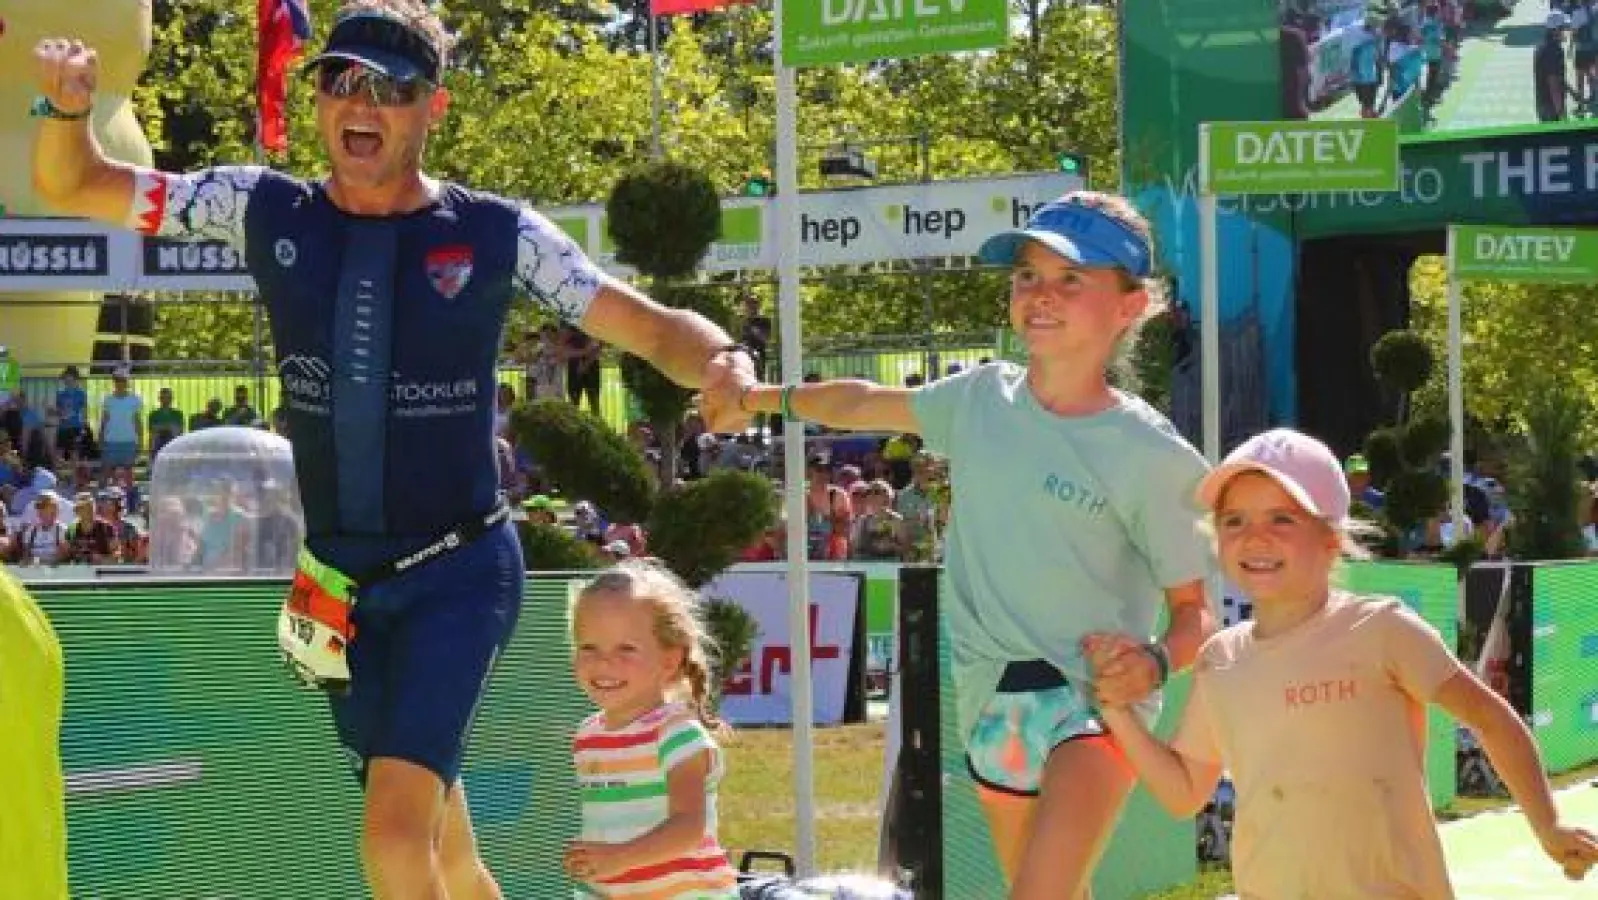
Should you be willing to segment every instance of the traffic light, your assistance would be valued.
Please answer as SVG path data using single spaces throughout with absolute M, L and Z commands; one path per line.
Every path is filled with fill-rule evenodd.
M 762 172 L 748 177 L 744 183 L 742 192 L 745 197 L 768 197 L 776 195 L 776 185 L 768 172 Z
M 1066 174 L 1079 176 L 1086 182 L 1088 175 L 1088 156 L 1072 151 L 1062 151 L 1056 154 L 1056 160 L 1059 170 Z

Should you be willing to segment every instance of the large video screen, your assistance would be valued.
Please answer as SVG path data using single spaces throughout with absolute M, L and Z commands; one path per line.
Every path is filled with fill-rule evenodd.
M 1282 118 L 1293 119 L 1398 118 L 1405 132 L 1537 127 L 1541 123 L 1574 121 L 1591 117 L 1598 64 L 1598 3 L 1590 0 L 1281 0 L 1280 31 Z

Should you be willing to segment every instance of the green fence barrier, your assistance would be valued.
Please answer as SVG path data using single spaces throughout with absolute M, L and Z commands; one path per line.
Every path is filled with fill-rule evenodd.
M 357 851 L 360 798 L 320 697 L 293 686 L 276 656 L 275 621 L 284 584 L 274 581 L 179 581 L 130 578 L 93 583 L 36 581 L 30 585 L 60 632 L 69 671 L 62 751 L 69 778 L 70 855 L 74 897 L 186 899 L 361 896 Z M 549 575 L 529 582 L 522 621 L 481 710 L 464 773 L 484 853 L 512 899 L 570 896 L 558 859 L 578 820 L 567 742 L 588 707 L 569 675 L 565 616 L 570 579 Z M 1568 768 L 1598 757 L 1598 603 L 1598 563 L 1538 567 L 1535 672 L 1540 741 L 1551 768 Z M 1126 810 L 1095 884 L 1099 900 L 1131 897 L 1190 879 L 1196 867 L 1193 823 L 1171 819 L 1140 789 Z M 959 749 L 944 640 L 942 701 L 946 888 L 950 900 L 988 900 L 998 882 L 986 827 Z M 1400 596 L 1454 643 L 1458 585 L 1452 567 L 1379 562 L 1350 565 L 1344 579 L 1351 590 Z M 1427 768 L 1433 803 L 1446 805 L 1454 793 L 1453 723 L 1436 710 L 1430 716 Z M 889 639 L 897 613 L 897 566 L 878 564 L 852 567 L 866 573 L 870 632 Z M 1173 680 L 1160 730 L 1168 734 L 1186 701 L 1187 682 Z
M 1532 641 L 1532 723 L 1549 772 L 1564 772 L 1598 760 L 1598 563 L 1537 564 L 1533 570 Z
M 361 795 L 333 735 L 323 699 L 293 685 L 278 658 L 274 630 L 285 583 L 141 581 L 94 584 L 37 582 L 29 586 L 58 629 L 68 663 L 63 753 L 68 779 L 69 852 L 73 897 L 180 900 L 364 897 L 357 850 Z M 572 896 L 559 866 L 563 846 L 575 833 L 578 814 L 569 751 L 570 732 L 589 709 L 569 674 L 565 616 L 569 580 L 556 577 L 530 581 L 520 627 L 480 712 L 463 774 L 482 849 L 510 898 Z
M 1358 593 L 1397 597 L 1440 632 L 1444 643 L 1452 650 L 1458 645 L 1459 584 L 1457 570 L 1451 566 L 1420 563 L 1374 561 L 1349 564 L 1343 581 L 1348 590 Z M 1456 724 L 1454 719 L 1434 704 L 1427 711 L 1426 773 L 1433 808 L 1441 808 L 1453 802 L 1457 793 Z

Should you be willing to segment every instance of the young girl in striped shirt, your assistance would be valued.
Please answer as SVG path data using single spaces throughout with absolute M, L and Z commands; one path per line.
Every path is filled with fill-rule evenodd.
M 642 900 L 725 900 L 738 897 L 736 876 L 716 838 L 716 793 L 725 765 L 712 734 L 724 728 L 709 709 L 709 671 L 705 649 L 708 637 L 696 617 L 694 593 L 668 571 L 645 562 L 627 561 L 600 574 L 580 591 L 571 608 L 575 675 L 582 689 L 601 710 L 580 724 L 574 740 L 574 765 L 581 793 L 582 827 L 580 839 L 567 845 L 564 868 L 578 884 L 577 896 Z

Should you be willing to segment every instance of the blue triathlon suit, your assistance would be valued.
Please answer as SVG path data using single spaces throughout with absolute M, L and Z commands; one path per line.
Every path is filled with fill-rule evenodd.
M 241 251 L 270 318 L 310 551 L 322 561 L 354 577 L 416 551 L 450 530 L 491 513 L 501 501 L 493 431 L 496 362 L 509 305 L 517 292 L 530 296 L 570 322 L 579 322 L 605 277 L 572 241 L 532 209 L 504 199 L 444 183 L 435 202 L 410 214 L 378 217 L 350 215 L 335 208 L 323 187 L 259 167 L 220 167 L 183 175 L 140 172 L 130 226 L 150 235 L 224 241 Z M 340 739 L 363 772 L 373 757 L 397 758 L 423 766 L 450 783 L 458 776 L 466 736 L 495 660 L 509 641 L 520 611 L 525 566 L 513 527 L 507 520 L 476 540 L 394 577 L 358 589 L 350 653 L 351 691 L 330 700 Z

